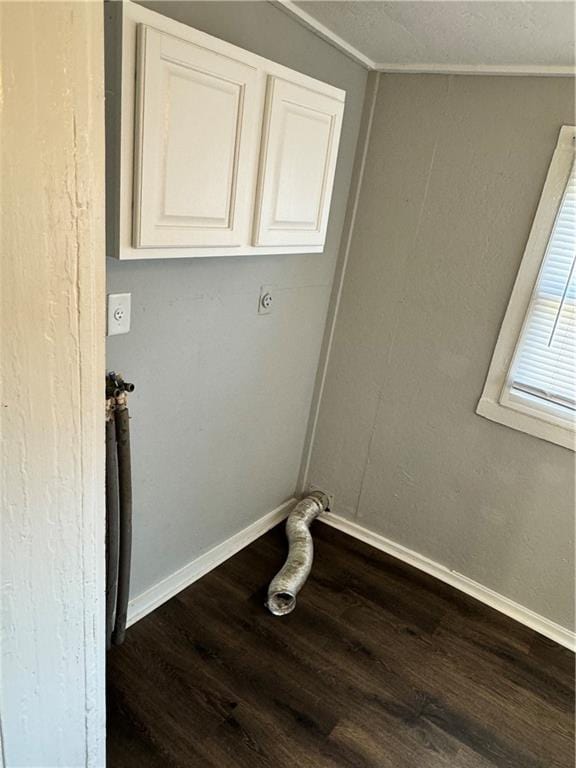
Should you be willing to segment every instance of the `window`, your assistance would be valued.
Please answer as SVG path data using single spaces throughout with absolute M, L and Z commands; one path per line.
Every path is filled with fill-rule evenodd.
M 521 265 L 496 346 L 477 413 L 488 418 L 569 448 L 575 449 L 576 387 L 575 363 L 576 289 L 576 185 L 575 152 L 576 128 L 564 125 L 561 130 Z

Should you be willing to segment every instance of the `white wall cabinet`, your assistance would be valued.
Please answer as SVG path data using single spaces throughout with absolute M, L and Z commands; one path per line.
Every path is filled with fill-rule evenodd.
M 322 252 L 326 235 L 344 106 L 344 92 L 127 1 L 106 4 L 107 85 L 107 253 L 121 259 L 163 258 L 271 253 Z

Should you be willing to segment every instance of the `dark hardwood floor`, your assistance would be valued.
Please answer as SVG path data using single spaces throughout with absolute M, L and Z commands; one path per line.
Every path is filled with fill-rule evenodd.
M 283 530 L 275 529 L 128 630 L 126 644 L 109 652 L 108 768 L 262 768 L 334 768 L 573 768 L 574 657 L 570 652 L 445 585 L 318 522 L 314 527 L 316 555 L 312 574 L 299 599 L 295 613 L 285 617 L 272 617 L 263 606 L 266 586 L 283 561 L 285 550 Z

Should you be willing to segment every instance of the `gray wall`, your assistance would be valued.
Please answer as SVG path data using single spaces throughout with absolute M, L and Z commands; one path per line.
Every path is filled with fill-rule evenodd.
M 292 496 L 296 488 L 324 326 L 345 211 L 367 72 L 272 5 L 261 2 L 145 2 L 147 7 L 346 90 L 347 102 L 325 254 L 152 261 L 127 263 L 108 260 L 108 292 L 132 292 L 132 329 L 129 335 L 109 338 L 107 364 L 137 384 L 131 399 L 135 501 L 132 593 L 133 597 L 267 513 Z M 271 315 L 256 314 L 260 285 L 274 284 L 275 305 Z
M 482 418 L 474 414 L 561 124 L 574 121 L 574 83 L 572 79 L 397 75 L 381 75 L 366 168 L 311 462 L 310 481 L 336 494 L 335 512 L 474 579 L 566 627 L 573 623 L 574 453 Z

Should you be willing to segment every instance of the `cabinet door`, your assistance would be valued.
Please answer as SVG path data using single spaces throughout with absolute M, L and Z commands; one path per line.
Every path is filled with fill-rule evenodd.
M 261 152 L 258 197 L 255 217 L 254 244 L 260 246 L 292 245 L 296 246 L 323 245 L 325 240 L 344 106 L 343 101 L 303 86 L 274 77 L 269 77 L 265 119 L 263 146 Z
M 257 69 L 220 53 L 141 24 L 139 32 L 138 93 L 136 110 L 135 163 L 133 214 L 133 238 L 135 247 L 154 247 L 235 246 L 249 241 L 251 212 L 258 142 L 259 82 Z

